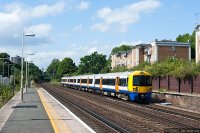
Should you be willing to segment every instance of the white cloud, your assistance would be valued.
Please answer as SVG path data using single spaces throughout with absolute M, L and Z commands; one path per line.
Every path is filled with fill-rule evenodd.
M 93 24 L 91 27 L 91 29 L 96 30 L 100 30 L 98 31 L 104 32 L 110 29 L 109 25 L 102 23 L 95 23 L 97 24 Z
M 45 68 L 49 65 L 46 64 L 50 64 L 51 60 L 54 59 L 59 59 L 61 60 L 66 57 L 71 57 L 75 55 L 75 52 L 73 51 L 51 51 L 47 52 L 40 52 L 36 53 L 32 59 L 33 59 L 34 63 L 40 67 L 41 69 L 42 67 Z
M 78 24 L 80 25 L 76 25 L 73 30 L 76 31 L 81 31 L 83 28 L 82 24 Z
M 52 29 L 52 26 L 49 24 L 40 24 L 36 25 L 33 25 L 27 28 L 25 28 L 25 33 L 32 33 L 36 35 L 38 37 L 47 37 Z
M 145 1 L 140 1 L 136 3 L 133 3 L 129 5 L 124 6 L 120 8 L 112 9 L 108 7 L 105 7 L 97 11 L 96 17 L 102 21 L 94 24 L 90 27 L 92 28 L 90 29 L 97 30 L 104 32 L 109 30 L 113 24 L 117 24 L 121 32 L 125 32 L 128 26 L 131 24 L 138 22 L 140 19 L 141 12 L 142 13 L 148 13 L 160 7 L 161 3 L 157 0 L 143 0 Z
M 97 47 L 93 47 L 88 50 L 88 54 L 92 54 L 93 52 L 97 51 Z
M 31 12 L 32 17 L 42 17 L 50 15 L 55 15 L 63 12 L 65 7 L 65 3 L 63 2 L 59 2 L 55 4 L 51 6 L 50 6 L 46 4 L 42 5 L 39 5 L 33 8 Z
M 32 7 L 19 3 L 14 2 L 6 5 L 5 6 L 4 10 L 0 11 L 0 45 L 9 45 L 20 44 L 20 42 L 18 41 L 21 36 L 21 33 L 23 29 L 25 26 L 23 25 L 29 25 L 30 21 L 31 23 L 33 19 L 39 18 L 51 15 L 55 15 L 63 12 L 65 7 L 65 3 L 63 2 L 58 2 L 52 5 L 46 5 L 48 4 L 43 5 L 39 5 Z M 39 24 L 37 25 L 29 26 L 28 31 L 30 30 L 34 32 L 36 34 L 35 32 L 37 32 L 38 36 L 46 37 L 45 40 L 46 41 L 50 38 L 47 38 L 47 37 L 52 28 L 50 24 Z
M 90 6 L 90 2 L 86 1 L 82 1 L 77 7 L 77 10 L 85 10 L 89 8 Z

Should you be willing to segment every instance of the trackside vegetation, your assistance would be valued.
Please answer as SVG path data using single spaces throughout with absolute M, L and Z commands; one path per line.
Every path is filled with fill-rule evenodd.
M 1 84 L 2 82 L 1 80 L 0 84 L 0 108 L 12 98 L 19 90 L 21 75 L 21 63 L 17 64 L 10 61 L 10 55 L 6 53 L 0 53 L 0 75 L 3 77 L 10 77 L 11 75 L 15 78 L 14 79 L 9 85 L 5 85 Z M 32 80 L 36 82 L 40 82 L 43 78 L 44 77 L 42 71 L 33 63 L 29 63 L 29 76 L 30 80 Z M 24 61 L 24 84 L 25 82 L 25 66 L 26 66 Z
M 14 90 L 14 86 L 8 85 L 10 86 L 7 86 L 0 84 L 0 108 L 6 103 L 20 90 L 20 86 L 18 84 L 15 88 Z
M 176 77 L 178 79 L 184 79 L 188 77 L 193 76 L 194 77 L 199 75 L 200 73 L 200 66 L 199 62 L 197 65 L 194 61 L 188 61 L 181 59 L 177 59 L 167 58 L 160 62 L 151 63 L 153 64 L 144 63 L 137 66 L 130 70 L 144 70 L 150 72 L 154 78 L 170 76 Z

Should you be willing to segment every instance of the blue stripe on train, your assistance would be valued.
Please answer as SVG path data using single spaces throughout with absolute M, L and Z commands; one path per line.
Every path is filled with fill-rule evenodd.
M 130 101 L 140 101 L 145 100 L 146 102 L 150 102 L 151 100 L 151 92 L 145 93 L 140 94 L 140 93 L 135 92 L 131 92 L 124 90 L 119 90 L 119 93 L 126 94 L 129 96 Z M 96 90 L 100 90 L 100 88 L 98 87 L 92 86 L 86 87 L 88 86 L 80 86 L 83 88 L 88 88 Z M 106 88 L 102 88 L 102 90 L 108 92 L 112 92 L 116 93 L 116 90 L 114 89 Z M 79 86 L 81 85 L 77 85 L 75 86 Z

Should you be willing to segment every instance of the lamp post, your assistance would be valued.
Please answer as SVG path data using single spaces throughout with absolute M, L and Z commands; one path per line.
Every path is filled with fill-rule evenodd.
M 15 66 L 11 66 L 11 75 L 13 75 L 13 79 L 11 80 L 11 84 L 13 92 L 13 96 L 14 96 L 15 90 Z
M 12 71 L 10 72 L 13 72 L 13 84 L 15 87 L 15 66 L 12 66 L 11 69 Z
M 30 87 L 30 81 L 29 68 L 29 64 L 32 63 L 33 63 L 33 61 L 29 61 L 28 64 L 28 87 Z
M 24 59 L 23 61 L 24 56 L 23 58 L 24 44 L 24 36 L 28 36 L 33 37 L 36 35 L 34 34 L 24 34 L 24 32 L 22 32 L 22 49 L 21 62 L 21 88 L 20 86 L 21 92 L 21 102 L 23 102 L 23 65 Z
M 25 88 L 27 93 L 28 83 L 28 63 L 29 65 L 28 59 L 28 55 L 36 55 L 34 54 L 26 54 L 26 79 Z

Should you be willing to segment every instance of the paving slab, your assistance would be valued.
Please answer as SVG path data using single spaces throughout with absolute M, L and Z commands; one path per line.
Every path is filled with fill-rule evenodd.
M 2 117 L 3 116 L 9 117 L 7 120 L 4 118 L 3 122 L 0 121 L 1 122 L 3 126 L 0 130 L 1 133 L 48 133 L 54 133 L 54 130 L 52 126 L 49 118 L 44 108 L 36 90 L 32 88 L 29 88 L 27 93 L 24 93 L 24 103 L 20 102 L 20 93 L 17 94 L 5 108 L 4 106 L 0 112 L 0 116 Z
M 95 133 L 95 131 L 93 130 L 75 115 L 68 109 L 57 100 L 55 98 L 42 88 L 28 88 L 28 92 L 24 93 L 24 102 L 20 102 L 21 94 L 20 92 L 15 95 L 9 102 L 0 109 L 0 133 L 55 133 Z

